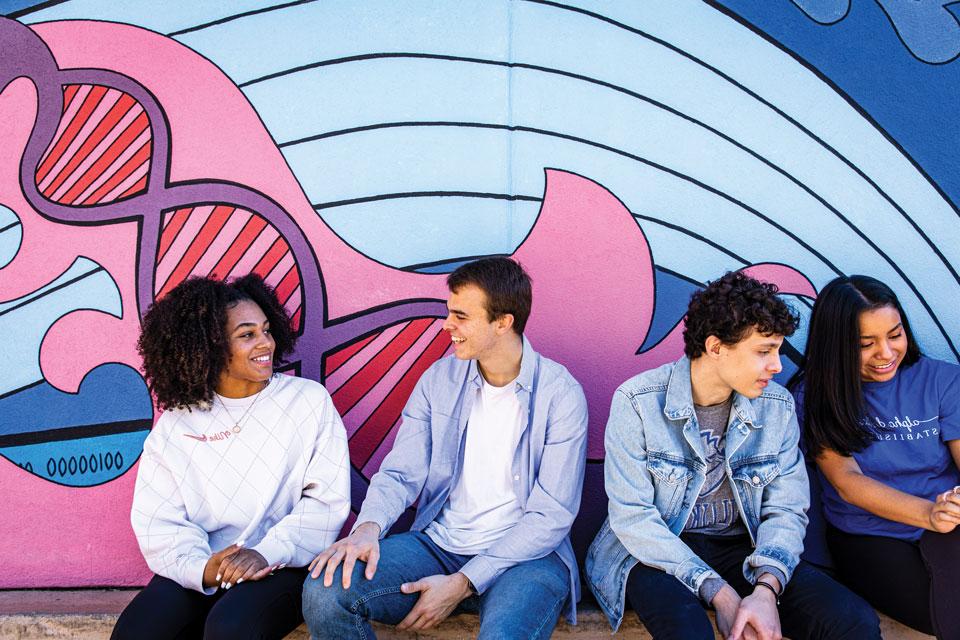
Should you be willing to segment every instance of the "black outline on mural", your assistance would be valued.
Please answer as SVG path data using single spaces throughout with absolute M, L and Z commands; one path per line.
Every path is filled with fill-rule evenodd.
M 846 0 L 846 8 L 842 16 L 832 21 L 822 21 L 815 18 L 804 8 L 797 3 L 797 0 L 791 0 L 791 2 L 806 18 L 815 23 L 822 26 L 831 26 L 844 20 L 848 16 L 851 9 L 852 0 Z
M 68 2 L 71 0 L 47 0 L 44 2 L 40 2 L 28 7 L 8 13 L 5 17 L 13 19 L 19 18 L 44 9 Z
M 893 17 L 888 13 L 886 8 L 880 0 L 876 0 L 876 4 L 887 19 L 901 44 L 913 58 L 922 63 L 935 66 L 945 65 L 951 63 L 960 58 L 960 53 L 955 54 L 954 56 L 946 60 L 940 61 L 931 61 L 923 58 L 915 54 L 912 48 L 903 37 L 897 24 Z M 960 4 L 960 0 L 954 0 L 956 1 L 944 3 L 941 7 L 952 19 L 960 25 L 960 18 L 952 11 L 948 7 L 955 5 Z
M 275 5 L 228 16 L 212 21 L 191 27 L 163 34 L 171 38 L 181 35 L 202 30 L 214 26 L 222 24 L 246 17 L 259 14 L 266 13 L 291 7 L 315 2 L 317 0 L 295 0 L 283 4 Z
M 683 321 L 682 315 L 659 339 L 645 348 L 641 345 L 635 355 L 641 355 L 654 349 L 666 339 Z M 792 269 L 807 281 L 814 290 L 815 288 L 807 276 L 790 265 L 778 262 L 765 262 L 761 263 L 748 263 L 736 270 L 738 272 L 751 267 L 761 265 L 779 265 Z M 663 267 L 655 268 L 694 285 L 701 289 L 705 288 L 706 283 Z M 789 358 L 799 365 L 803 354 L 785 339 L 781 348 Z M 781 295 L 793 296 L 808 306 L 812 308 L 812 304 L 808 304 L 809 297 L 796 293 L 785 293 Z M 656 296 L 654 296 L 654 304 L 656 304 Z
M 87 489 L 103 485 L 117 480 L 128 473 L 135 466 L 142 454 L 142 449 L 123 473 L 98 483 L 79 485 L 62 483 L 33 471 L 29 471 L 0 453 L 0 456 L 24 471 L 42 480 L 73 489 Z M 55 439 L 49 439 L 33 442 L 27 442 L 15 445 L 0 445 L 4 448 L 11 446 L 29 446 L 33 444 L 45 444 L 62 440 L 74 440 L 89 437 L 101 437 L 125 433 L 135 433 L 142 429 L 129 429 L 118 432 L 94 434 Z M 130 370 L 140 376 L 140 372 L 126 363 L 117 361 L 108 361 L 99 364 L 89 371 L 85 373 L 75 392 L 64 391 L 58 388 L 54 387 L 57 392 L 74 396 L 78 396 L 87 377 L 103 365 L 119 365 Z M 96 423 L 92 425 L 77 425 L 50 430 L 44 430 L 44 434 L 49 431 L 54 432 L 96 427 L 106 425 L 134 423 L 138 420 L 128 420 L 105 423 Z M 152 396 L 148 388 L 144 385 L 152 416 L 139 420 L 148 426 L 141 430 L 149 432 L 152 428 L 155 415 L 155 409 Z M 11 392 L 0 396 L 0 400 L 20 391 L 48 382 L 45 378 L 30 385 L 23 387 L 15 392 Z M 98 311 L 91 309 L 78 309 L 74 311 Z M 0 436 L 0 440 L 7 438 L 12 436 Z M 58 321 L 73 311 L 59 317 Z M 110 276 L 109 271 L 105 270 Z
M 489 254 L 482 254 L 444 259 L 428 262 L 409 265 L 402 267 L 401 270 L 419 273 L 428 273 L 421 270 L 455 264 L 463 263 L 489 257 L 508 257 L 512 254 L 506 253 L 491 253 Z M 438 271 L 433 273 L 429 273 L 429 275 L 438 275 L 450 272 Z M 540 199 L 533 198 L 532 201 L 540 201 Z
M 402 192 L 386 194 L 320 203 L 310 203 L 315 210 L 332 208 L 385 200 L 423 197 L 459 197 L 493 199 L 511 201 L 521 201 L 538 202 L 542 199 L 532 196 L 485 192 L 455 191 L 421 191 L 417 192 Z
M 112 274 L 95 260 L 83 255 L 78 255 L 63 272 L 49 281 L 44 288 L 66 274 L 76 261 L 82 258 L 96 265 L 96 268 L 75 277 L 35 296 L 30 297 L 44 287 L 42 287 L 20 298 L 28 298 L 18 305 L 1 311 L 0 316 L 73 284 L 102 271 L 107 275 L 113 285 L 120 300 L 120 315 L 118 316 L 106 311 L 86 306 L 69 310 L 52 321 L 44 331 L 39 341 L 39 347 L 36 354 L 37 369 L 41 372 L 42 379 L 16 389 L 0 394 L 0 400 L 47 381 L 43 373 L 41 358 L 42 346 L 53 327 L 65 317 L 79 311 L 89 311 L 106 315 L 123 321 L 125 314 L 121 290 Z M 89 370 L 83 378 L 90 374 Z

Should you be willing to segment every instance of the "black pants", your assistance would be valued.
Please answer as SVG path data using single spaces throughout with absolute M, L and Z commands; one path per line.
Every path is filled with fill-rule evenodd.
M 918 544 L 887 537 L 848 534 L 828 525 L 827 540 L 840 580 L 866 599 L 877 609 L 904 624 L 927 634 L 933 634 L 941 640 L 960 640 L 960 527 L 947 535 L 925 531 Z
M 867 602 L 809 564 L 801 561 L 796 568 L 782 595 L 779 613 L 783 635 L 796 640 L 880 640 L 879 619 Z M 628 601 L 655 640 L 711 640 L 715 638 L 714 630 L 699 598 L 675 577 L 657 569 L 638 563 L 630 573 L 626 589 Z M 699 557 L 721 575 L 742 598 L 748 595 L 755 589 L 743 576 L 743 561 L 753 551 L 748 536 L 713 536 L 698 534 L 685 534 L 680 537 Z
M 111 636 L 111 640 L 152 640 L 195 639 L 217 640 L 223 638 L 250 639 L 281 639 L 296 628 L 303 620 L 301 609 L 302 585 L 307 573 L 305 569 L 287 567 L 263 579 L 233 586 L 230 590 L 220 590 L 210 596 L 188 589 L 169 579 L 157 576 L 133 599 L 120 616 Z

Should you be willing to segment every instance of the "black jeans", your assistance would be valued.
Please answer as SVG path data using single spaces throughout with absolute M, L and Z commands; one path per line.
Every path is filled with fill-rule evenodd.
M 934 635 L 941 640 L 960 640 L 960 527 L 947 535 L 930 531 L 924 532 L 918 544 L 888 537 L 849 534 L 828 525 L 827 542 L 836 566 L 839 579 L 863 597 L 877 609 L 904 624 L 925 633 Z
M 783 635 L 794 640 L 880 640 L 879 619 L 867 602 L 809 564 L 801 561 L 796 568 L 782 595 L 779 613 Z M 714 629 L 698 597 L 676 578 L 658 569 L 639 564 L 630 573 L 626 589 L 628 601 L 655 640 L 714 640 Z M 748 536 L 713 536 L 698 534 L 684 534 L 680 537 L 699 557 L 716 571 L 743 597 L 752 593 L 754 587 L 745 578 L 742 571 L 743 561 L 753 551 Z
M 184 587 L 169 579 L 157 575 L 133 600 L 120 615 L 110 640 L 171 640 L 236 638 L 254 640 L 283 638 L 302 622 L 301 601 L 302 585 L 307 573 L 305 569 L 287 567 L 263 579 L 233 586 L 229 591 L 221 589 L 209 596 Z

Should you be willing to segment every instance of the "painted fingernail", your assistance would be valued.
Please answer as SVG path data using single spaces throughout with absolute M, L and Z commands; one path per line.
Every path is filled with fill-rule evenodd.
M 220 586 L 221 588 L 225 588 L 226 586 L 227 585 L 223 582 L 221 582 Z
M 237 580 L 237 584 L 238 584 L 242 583 L 244 579 L 242 578 L 241 578 Z
M 227 583 L 225 589 L 229 590 L 230 589 L 232 585 L 231 583 Z
M 217 574 L 215 579 L 218 581 L 220 581 L 222 580 L 222 576 L 221 574 Z

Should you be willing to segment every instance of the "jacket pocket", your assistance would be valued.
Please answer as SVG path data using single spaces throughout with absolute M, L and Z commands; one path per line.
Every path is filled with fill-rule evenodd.
M 754 530 L 759 524 L 759 515 L 761 508 L 764 490 L 767 485 L 780 475 L 781 471 L 776 454 L 766 456 L 749 458 L 740 462 L 731 469 L 735 485 L 740 494 L 744 509 L 752 520 L 752 526 Z
M 693 472 L 688 466 L 682 457 L 666 453 L 650 451 L 647 455 L 647 468 L 652 477 L 654 486 L 654 503 L 665 522 L 669 523 L 677 514 L 683 506 L 683 499 L 690 481 L 693 476 Z

